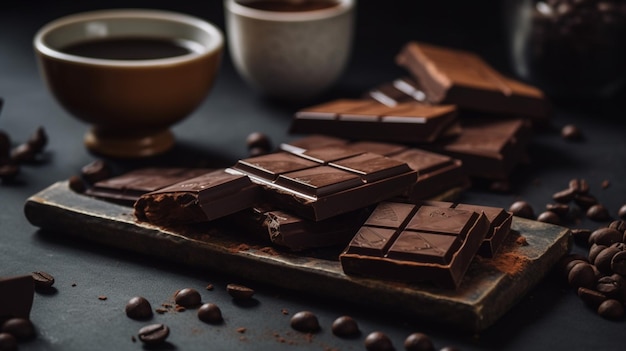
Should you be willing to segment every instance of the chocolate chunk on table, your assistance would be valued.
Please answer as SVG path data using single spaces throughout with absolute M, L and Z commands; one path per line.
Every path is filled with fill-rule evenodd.
M 228 173 L 223 169 L 218 169 L 193 178 L 188 179 L 156 191 L 142 195 L 134 205 L 135 215 L 138 220 L 160 225 L 171 225 L 202 222 L 208 221 L 223 217 L 249 207 L 259 200 L 259 187 L 255 184 L 245 175 Z
M 449 202 L 435 201 L 426 201 L 421 204 L 440 207 L 447 207 L 472 211 L 479 213 L 483 212 L 486 216 L 490 223 L 489 230 L 479 249 L 478 254 L 487 258 L 493 258 L 500 248 L 510 231 L 513 215 L 502 208 L 470 204 L 462 204 Z
M 248 175 L 253 182 L 263 185 L 265 200 L 278 208 L 286 209 L 302 217 L 318 221 L 368 206 L 404 193 L 414 184 L 417 178 L 417 172 L 413 170 L 405 163 L 380 155 L 364 152 L 347 147 L 330 147 L 309 149 L 297 154 L 282 151 L 270 154 L 240 160 L 229 170 L 235 173 Z
M 451 130 L 454 131 L 457 120 L 457 111 L 454 105 L 431 105 L 414 102 L 399 103 L 393 106 L 383 105 L 367 99 L 340 99 L 305 108 L 296 112 L 291 124 L 289 132 L 293 134 L 322 134 L 352 139 L 376 140 L 396 142 L 427 143 L 432 142 L 443 135 L 449 135 Z
M 343 271 L 347 274 L 371 278 L 411 283 L 428 282 L 442 287 L 458 288 L 470 264 L 489 230 L 489 221 L 484 213 L 452 208 L 395 202 L 382 202 L 377 206 L 347 247 L 339 256 Z
M 334 137 L 319 135 L 311 135 L 279 145 L 282 150 L 300 153 L 319 145 L 330 146 L 346 146 L 366 152 L 370 152 L 386 156 L 395 160 L 407 163 L 410 168 L 418 172 L 418 179 L 408 191 L 403 195 L 411 201 L 425 200 L 429 199 L 447 197 L 446 193 L 455 190 L 461 191 L 469 187 L 470 181 L 462 166 L 462 161 L 448 156 L 401 144 L 370 141 L 361 141 L 351 142 L 347 140 Z
M 532 86 L 504 76 L 497 71 L 475 53 L 418 42 L 409 42 L 401 50 L 396 57 L 396 63 L 407 70 L 421 85 L 428 101 L 435 103 L 456 104 L 459 108 L 521 116 L 544 120 L 550 116 L 551 108 L 542 91 Z
M 31 275 L 26 275 L 0 278 L 0 326 L 4 320 L 12 318 L 22 318 L 29 319 L 34 297 L 34 281 Z
M 124 204 L 131 205 L 142 195 L 200 175 L 210 172 L 210 169 L 188 168 L 141 168 L 111 178 L 96 182 L 92 187 L 86 189 L 85 194 L 102 199 Z

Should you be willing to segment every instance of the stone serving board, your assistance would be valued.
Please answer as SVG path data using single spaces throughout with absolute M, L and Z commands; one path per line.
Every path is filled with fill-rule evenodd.
M 342 248 L 321 249 L 298 253 L 281 251 L 259 236 L 237 230 L 222 221 L 203 225 L 164 229 L 149 224 L 136 222 L 131 208 L 78 194 L 70 190 L 66 180 L 54 184 L 27 199 L 24 209 L 26 218 L 34 225 L 52 233 L 85 239 L 98 244 L 119 248 L 258 281 L 293 290 L 316 294 L 356 304 L 381 307 L 390 312 L 405 314 L 416 319 L 444 325 L 465 331 L 478 332 L 491 326 L 514 305 L 548 273 L 556 262 L 569 251 L 571 244 L 569 229 L 560 226 L 514 217 L 512 231 L 499 253 L 492 259 L 477 257 L 473 262 L 460 287 L 456 290 L 443 289 L 424 284 L 420 285 L 389 282 L 348 276 L 343 273 L 337 256 Z

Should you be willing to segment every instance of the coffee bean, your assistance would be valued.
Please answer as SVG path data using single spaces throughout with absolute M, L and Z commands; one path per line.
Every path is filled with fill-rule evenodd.
M 48 142 L 48 137 L 43 127 L 39 126 L 36 130 L 34 134 L 28 139 L 27 144 L 29 144 L 37 154 L 43 151 Z
M 366 350 L 371 351 L 391 351 L 395 350 L 392 343 L 391 339 L 385 334 L 379 331 L 375 331 L 366 336 L 364 343 Z
M 102 160 L 96 160 L 82 167 L 81 172 L 82 176 L 89 184 L 93 184 L 99 181 L 104 180 L 112 176 L 112 169 L 110 165 L 106 162 Z
M 18 344 L 17 340 L 12 334 L 6 333 L 0 333 L 0 351 L 14 351 L 18 349 Z
M 24 143 L 19 145 L 11 150 L 10 158 L 12 162 L 17 164 L 22 163 L 32 162 L 35 158 L 37 153 L 33 146 L 27 143 Z
M 608 297 L 622 301 L 624 300 L 626 289 L 626 282 L 622 276 L 618 274 L 613 274 L 599 278 L 596 285 L 596 290 L 602 293 Z
M 573 265 L 572 262 L 576 261 L 589 262 L 587 258 L 587 257 L 584 256 L 580 254 L 570 254 L 563 256 L 557 263 L 557 267 L 558 271 L 566 277 L 569 272 L 569 271 Z
M 12 318 L 5 321 L 0 329 L 0 332 L 10 334 L 14 336 L 18 341 L 25 340 L 29 340 L 35 338 L 36 334 L 34 326 L 30 320 L 25 318 Z
M 227 291 L 230 296 L 236 299 L 248 299 L 252 298 L 255 292 L 254 290 L 248 287 L 242 285 L 234 284 L 228 284 L 226 288 L 227 288 Z
M 588 182 L 584 179 L 571 179 L 569 183 L 569 188 L 573 190 L 577 195 L 588 194 L 588 193 L 590 189 Z
M 259 132 L 253 132 L 248 135 L 246 139 L 246 144 L 249 150 L 256 148 L 263 150 L 267 153 L 267 152 L 271 151 L 272 145 L 270 139 L 266 134 Z
M 559 203 L 567 203 L 575 199 L 576 193 L 573 189 L 569 188 L 565 189 L 553 194 L 552 197 L 553 200 Z
M 626 276 L 626 251 L 620 251 L 613 256 L 611 260 L 611 268 L 612 272 L 620 274 L 624 276 Z
M 176 304 L 184 307 L 189 308 L 197 306 L 201 304 L 201 296 L 199 292 L 195 289 L 191 288 L 185 288 L 176 292 L 175 296 L 175 300 Z
M 141 328 L 138 332 L 138 336 L 139 340 L 148 345 L 153 345 L 162 343 L 166 340 L 169 335 L 170 331 L 166 325 L 162 324 L 152 324 Z
M 360 330 L 356 321 L 352 317 L 348 316 L 341 316 L 334 320 L 331 327 L 332 333 L 337 336 L 342 337 L 352 337 L 360 335 Z
M 204 303 L 198 310 L 197 315 L 200 320 L 207 323 L 214 324 L 220 323 L 224 320 L 220 308 L 216 304 L 210 303 Z
M 625 204 L 621 206 L 618 211 L 618 216 L 623 219 L 626 220 L 626 204 Z
M 626 233 L 626 221 L 622 220 L 614 220 L 616 221 L 612 221 L 609 225 L 608 228 L 614 229 L 622 233 Z
M 253 147 L 248 150 L 248 155 L 249 157 L 253 157 L 265 155 L 269 153 L 269 151 L 263 148 L 257 147 Z
M 596 221 L 606 221 L 610 219 L 610 215 L 608 209 L 604 206 L 600 204 L 596 204 L 592 206 L 587 210 L 586 215 L 589 219 Z
M 572 124 L 568 124 L 564 126 L 563 126 L 561 130 L 561 135 L 563 139 L 571 141 L 577 141 L 582 140 L 583 136 L 583 135 L 580 129 L 576 126 Z
M 404 347 L 406 351 L 434 351 L 434 346 L 430 337 L 423 333 L 412 333 L 406 338 L 404 343 Z
M 609 246 L 603 245 L 599 245 L 594 243 L 590 248 L 588 258 L 589 262 L 594 262 L 598 254 L 602 251 L 608 247 Z
M 292 328 L 298 331 L 303 332 L 307 332 L 309 333 L 318 331 L 320 328 L 319 322 L 316 315 L 309 311 L 300 311 L 293 315 L 290 320 L 290 324 Z
M 577 293 L 578 295 L 585 304 L 593 308 L 597 309 L 601 303 L 608 299 L 605 295 L 595 290 L 583 287 L 579 287 Z
M 514 215 L 520 217 L 524 218 L 533 219 L 534 217 L 534 212 L 531 205 L 528 202 L 524 201 L 516 201 L 510 206 L 508 211 Z
M 130 299 L 127 303 L 125 307 L 125 312 L 128 317 L 132 319 L 140 320 L 149 319 L 153 316 L 153 313 L 151 305 L 147 299 L 141 296 L 137 296 Z
M 604 228 L 600 228 L 593 231 L 590 235 L 589 239 L 590 243 L 596 243 L 594 244 L 609 246 L 617 242 L 622 242 L 623 234 L 617 230 L 607 227 Z
M 68 179 L 68 187 L 73 191 L 77 193 L 84 193 L 86 189 L 86 186 L 84 182 L 81 178 L 80 176 L 74 175 Z
M 10 137 L 7 133 L 2 130 L 0 130 L 0 164 L 4 164 L 8 160 L 10 156 L 11 146 L 11 141 Z
M 598 253 L 593 262 L 593 263 L 601 272 L 606 273 L 611 273 L 611 263 L 612 257 L 620 251 L 620 250 L 614 247 L 610 246 L 604 249 Z
M 583 209 L 587 209 L 593 206 L 594 205 L 598 204 L 598 200 L 593 196 L 588 194 L 583 194 L 585 195 L 578 195 L 574 198 L 574 202 L 580 207 Z
M 537 220 L 538 221 L 557 225 L 560 224 L 560 217 L 555 213 L 551 211 L 545 211 L 538 215 Z
M 561 203 L 555 204 L 550 203 L 546 205 L 546 210 L 553 212 L 562 217 L 568 214 L 570 209 L 569 205 L 565 204 L 559 204 Z
M 54 277 L 50 274 L 42 271 L 38 271 L 36 272 L 32 272 L 31 275 L 33 278 L 35 286 L 35 289 L 47 289 L 51 288 L 55 281 Z
M 569 273 L 573 267 L 579 263 L 590 263 L 586 260 L 580 259 L 575 259 L 566 264 L 564 271 L 567 277 L 569 274 Z
M 600 304 L 598 308 L 597 313 L 601 316 L 605 318 L 614 320 L 621 319 L 624 315 L 624 308 L 621 302 L 613 299 L 609 299 Z
M 3 181 L 10 181 L 16 178 L 16 176 L 20 173 L 20 169 L 19 165 L 11 163 L 6 163 L 8 164 L 0 165 L 0 179 Z
M 569 285 L 575 288 L 584 287 L 591 288 L 595 286 L 596 280 L 595 272 L 589 263 L 582 262 L 574 265 L 570 270 L 568 274 L 568 281 Z

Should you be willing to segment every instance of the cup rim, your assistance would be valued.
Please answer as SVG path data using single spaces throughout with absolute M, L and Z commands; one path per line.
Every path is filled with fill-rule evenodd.
M 72 14 L 55 19 L 42 26 L 36 33 L 33 40 L 34 49 L 42 55 L 65 61 L 86 64 L 106 66 L 133 67 L 142 67 L 179 64 L 201 57 L 213 55 L 221 50 L 224 44 L 224 37 L 220 29 L 213 24 L 198 17 L 172 11 L 134 8 L 114 9 L 89 11 Z M 69 54 L 51 47 L 45 43 L 45 37 L 53 31 L 68 25 L 95 20 L 114 19 L 133 19 L 131 18 L 161 20 L 175 22 L 197 28 L 207 33 L 212 39 L 201 52 L 195 51 L 180 56 L 164 58 L 139 60 L 118 60 L 87 57 Z
M 283 12 L 262 10 L 249 7 L 243 5 L 237 0 L 224 0 L 224 5 L 227 10 L 238 15 L 267 21 L 284 22 L 302 22 L 322 19 L 340 15 L 351 10 L 354 6 L 356 0 L 335 0 L 338 2 L 337 6 L 333 6 L 328 8 L 310 11 L 294 12 Z

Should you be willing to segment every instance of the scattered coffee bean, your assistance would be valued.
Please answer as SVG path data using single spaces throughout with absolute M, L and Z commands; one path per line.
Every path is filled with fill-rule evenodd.
M 2 130 L 0 130 L 0 164 L 3 164 L 7 162 L 10 156 L 11 146 L 11 141 L 10 137 L 7 133 Z
M 585 304 L 595 309 L 597 309 L 603 301 L 607 300 L 607 296 L 595 290 L 583 287 L 579 287 L 577 293 L 578 295 Z
M 253 147 L 248 150 L 248 156 L 251 157 L 261 156 L 269 153 L 268 152 L 266 149 L 258 147 Z
M 35 289 L 47 289 L 51 288 L 55 281 L 54 277 L 50 274 L 42 271 L 38 271 L 36 272 L 32 272 L 31 275 L 33 278 L 35 286 Z
M 24 143 L 17 146 L 11 150 L 10 158 L 12 162 L 17 164 L 31 162 L 36 158 L 37 153 L 33 146 L 27 143 Z
M 626 220 L 626 204 L 625 204 L 621 206 L 618 211 L 618 216 L 623 219 Z
M 509 208 L 509 212 L 516 216 L 529 219 L 533 219 L 534 217 L 534 211 L 532 207 L 528 202 L 519 200 L 513 203 Z
M 600 304 L 597 311 L 599 315 L 605 318 L 610 319 L 616 320 L 617 319 L 621 319 L 624 315 L 624 308 L 622 303 L 616 300 L 612 299 L 608 299 Z
M 150 319 L 153 315 L 151 304 L 149 302 L 145 297 L 137 296 L 130 299 L 127 303 L 125 307 L 125 312 L 128 317 L 132 319 L 141 320 Z
M 586 215 L 589 219 L 596 221 L 606 221 L 610 219 L 610 215 L 608 209 L 604 206 L 600 204 L 596 204 L 592 206 L 587 210 Z
M 606 248 L 609 246 L 604 245 L 600 245 L 593 243 L 595 244 L 592 244 L 589 250 L 588 258 L 589 262 L 594 262 L 598 254 Z
M 610 246 L 604 249 L 598 253 L 593 262 L 593 263 L 601 272 L 606 273 L 611 273 L 611 263 L 612 257 L 620 251 L 620 250 L 614 247 Z
M 293 329 L 301 332 L 305 332 L 310 333 L 318 331 L 320 327 L 318 319 L 316 315 L 309 311 L 301 311 L 296 313 L 292 316 L 290 320 L 290 324 Z
M 626 251 L 620 251 L 613 256 L 611 260 L 611 271 L 615 273 L 621 274 L 622 276 L 626 276 Z
M 379 331 L 375 331 L 367 335 L 365 339 L 364 343 L 366 350 L 371 351 L 391 351 L 395 350 L 391 340 L 387 335 Z
M 553 194 L 552 197 L 553 200 L 559 203 L 567 203 L 575 199 L 576 195 L 576 192 L 571 188 L 567 188 L 569 189 L 562 190 L 558 192 Z
M 2 332 L 4 333 L 0 333 L 0 351 L 14 351 L 18 349 L 18 344 L 17 340 L 12 334 L 6 333 Z
M 430 337 L 423 333 L 412 333 L 406 338 L 404 343 L 404 347 L 406 351 L 434 351 L 434 346 L 432 341 Z
M 204 303 L 198 310 L 197 315 L 200 320 L 207 323 L 214 324 L 220 323 L 224 320 L 220 308 L 216 304 L 210 303 Z
M 86 186 L 84 182 L 81 178 L 80 176 L 74 175 L 68 179 L 68 187 L 73 191 L 77 193 L 84 193 L 86 189 Z
M 253 132 L 248 135 L 246 139 L 246 143 L 248 150 L 257 149 L 263 150 L 266 153 L 270 152 L 272 148 L 272 144 L 270 138 L 266 134 L 259 132 Z
M 189 308 L 197 306 L 201 304 L 201 296 L 199 292 L 195 289 L 191 288 L 185 288 L 176 292 L 175 296 L 175 300 L 176 304 L 184 307 Z
M 36 334 L 34 326 L 30 320 L 25 318 L 12 318 L 5 321 L 0 329 L 0 332 L 10 334 L 14 336 L 18 341 L 25 340 L 29 340 L 35 338 Z
M 10 181 L 16 178 L 16 177 L 20 172 L 20 168 L 18 165 L 10 163 L 6 163 L 8 164 L 0 165 L 0 179 L 3 181 Z
M 337 336 L 342 337 L 354 337 L 360 335 L 360 330 L 356 321 L 352 317 L 348 316 L 341 316 L 334 320 L 331 327 L 332 333 Z
M 546 205 L 546 210 L 556 213 L 558 216 L 562 217 L 566 216 L 569 212 L 570 208 L 569 205 L 565 204 L 558 203 L 556 204 L 550 203 Z
M 619 231 L 612 228 L 606 227 L 604 228 L 600 228 L 593 231 L 590 235 L 589 239 L 590 243 L 596 243 L 594 244 L 609 246 L 617 242 L 621 242 L 623 238 L 623 234 Z
M 141 328 L 138 332 L 138 336 L 139 340 L 148 345 L 153 345 L 162 343 L 166 340 L 169 335 L 170 331 L 166 325 L 162 324 L 152 324 Z
M 569 188 L 573 190 L 577 195 L 581 195 L 588 194 L 590 189 L 588 182 L 584 179 L 580 179 L 576 178 L 569 181 Z
M 616 299 L 623 300 L 625 295 L 624 294 L 626 291 L 626 282 L 622 276 L 618 274 L 612 274 L 610 275 L 601 277 L 597 282 L 596 286 L 596 290 L 602 293 L 610 298 Z
M 82 167 L 81 172 L 82 177 L 90 184 L 93 184 L 97 182 L 111 177 L 112 173 L 112 169 L 110 165 L 106 162 L 102 160 L 96 160 Z
M 622 220 L 615 220 L 610 223 L 608 227 L 612 229 L 614 229 L 622 233 L 626 233 L 626 221 Z
M 561 221 L 559 216 L 555 213 L 551 211 L 544 211 L 538 215 L 537 220 L 538 221 L 546 223 L 554 224 L 558 225 Z
M 48 137 L 43 127 L 39 126 L 36 130 L 34 134 L 27 140 L 27 144 L 31 146 L 33 150 L 37 153 L 39 153 L 43 151 L 48 142 Z
M 589 263 L 581 262 L 574 265 L 570 270 L 568 274 L 568 282 L 571 286 L 575 288 L 584 287 L 589 288 L 593 288 L 596 282 L 596 278 L 595 273 L 593 269 Z
M 581 130 L 575 125 L 571 124 L 566 124 L 568 125 L 563 126 L 561 130 L 561 135 L 563 139 L 571 141 L 577 141 L 582 140 L 583 135 L 582 134 Z
M 242 285 L 234 284 L 228 284 L 226 288 L 227 288 L 227 291 L 230 296 L 236 299 L 251 299 L 255 292 L 253 289 Z

